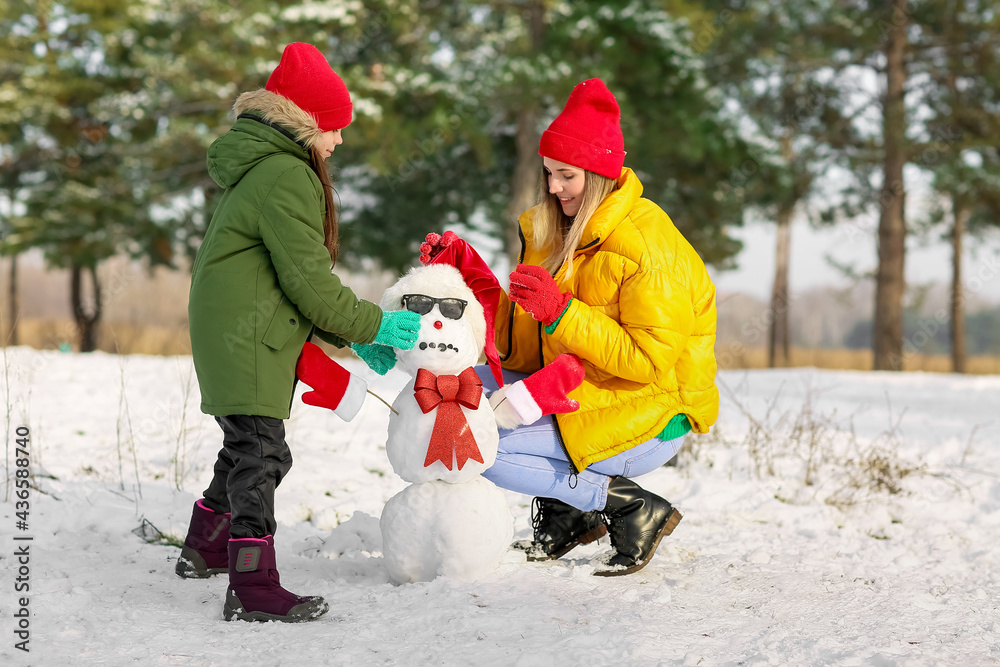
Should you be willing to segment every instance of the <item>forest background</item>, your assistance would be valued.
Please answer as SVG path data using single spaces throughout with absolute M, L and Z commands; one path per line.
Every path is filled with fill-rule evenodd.
M 721 367 L 805 365 L 1000 373 L 1000 306 L 986 298 L 1000 275 L 997 256 L 969 251 L 987 245 L 1000 220 L 1000 19 L 992 2 L 966 0 L 883 1 L 806 0 L 802 2 L 642 0 L 595 2 L 516 0 L 490 2 L 125 0 L 11 1 L 0 8 L 0 249 L 4 257 L 2 328 L 5 344 L 172 354 L 187 352 L 186 299 L 190 265 L 219 194 L 204 168 L 207 146 L 231 125 L 230 107 L 238 93 L 262 86 L 288 41 L 311 41 L 323 51 L 352 91 L 356 115 L 332 161 L 342 212 L 342 259 L 337 269 L 361 295 L 374 300 L 402 269 L 413 263 L 425 232 L 452 229 L 469 238 L 502 271 L 518 248 L 513 222 L 538 196 L 538 137 L 579 80 L 602 77 L 621 102 L 628 165 L 639 174 L 648 197 L 663 207 L 717 275 L 735 266 L 741 249 L 739 231 L 746 225 L 774 225 L 776 244 L 770 299 L 720 292 L 718 354 Z M 802 223 L 835 231 L 848 243 L 876 247 L 877 267 L 839 266 L 846 287 L 798 290 L 789 281 L 791 229 Z M 951 245 L 950 285 L 906 281 L 905 257 L 914 240 Z M 796 261 L 832 262 L 822 255 Z

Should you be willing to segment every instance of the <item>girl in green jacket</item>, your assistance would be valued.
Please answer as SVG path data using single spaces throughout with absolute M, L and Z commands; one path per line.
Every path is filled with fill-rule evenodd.
M 229 583 L 224 610 L 225 619 L 303 621 L 319 617 L 329 608 L 321 597 L 299 597 L 280 587 L 274 556 L 274 491 L 291 468 L 292 458 L 284 437 L 284 421 L 289 415 L 299 354 L 312 333 L 337 346 L 350 345 L 369 366 L 383 375 L 395 362 L 393 348 L 410 349 L 418 337 L 419 315 L 406 311 L 384 313 L 376 304 L 360 299 L 330 271 L 337 258 L 337 218 L 326 160 L 342 142 L 341 132 L 352 120 L 352 105 L 347 88 L 316 47 L 297 42 L 287 46 L 264 89 L 242 94 L 235 103 L 236 124 L 209 147 L 208 173 L 224 191 L 194 264 L 189 303 L 190 334 L 203 411 L 215 416 L 223 431 L 223 445 L 215 464 L 213 480 L 194 507 L 188 534 L 175 571 L 183 578 L 203 578 L 228 571 Z

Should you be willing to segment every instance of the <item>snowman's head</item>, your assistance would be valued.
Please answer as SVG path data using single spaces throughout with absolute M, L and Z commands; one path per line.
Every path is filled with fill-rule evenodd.
M 397 350 L 397 359 L 402 369 L 414 375 L 420 367 L 437 374 L 456 374 L 476 364 L 484 347 L 486 328 L 484 310 L 456 268 L 442 263 L 412 268 L 383 294 L 381 308 L 386 311 L 408 309 L 421 315 L 421 326 L 418 341 L 411 350 Z

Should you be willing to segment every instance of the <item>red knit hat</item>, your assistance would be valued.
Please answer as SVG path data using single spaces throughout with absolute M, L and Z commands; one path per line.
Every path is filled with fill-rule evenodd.
M 563 162 L 614 179 L 619 178 L 625 160 L 624 142 L 620 124 L 620 111 L 617 101 L 601 79 L 592 78 L 575 86 L 562 112 L 542 135 L 539 148 L 539 155 Z
M 288 99 L 315 118 L 320 130 L 324 132 L 346 127 L 352 120 L 352 103 L 346 86 L 340 77 L 335 73 L 326 59 L 316 47 L 307 43 L 290 43 L 284 50 L 280 61 L 264 88 Z

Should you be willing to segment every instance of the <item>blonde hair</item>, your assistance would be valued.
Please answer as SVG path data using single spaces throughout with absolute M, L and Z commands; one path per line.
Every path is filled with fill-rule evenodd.
M 564 263 L 568 264 L 565 277 L 569 278 L 573 271 L 573 257 L 588 222 L 608 195 L 617 189 L 618 181 L 584 169 L 585 186 L 580 207 L 575 217 L 565 216 L 557 197 L 549 192 L 547 172 L 542 168 L 538 198 L 540 207 L 533 220 L 532 240 L 537 247 L 542 250 L 545 256 L 541 266 L 554 275 Z

